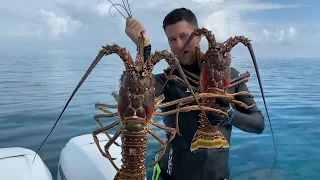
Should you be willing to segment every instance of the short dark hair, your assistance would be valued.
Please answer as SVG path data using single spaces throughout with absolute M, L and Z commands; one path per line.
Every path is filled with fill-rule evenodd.
M 183 8 L 178 8 L 173 10 L 168 14 L 166 16 L 163 21 L 163 29 L 165 30 L 168 25 L 171 25 L 177 23 L 177 22 L 185 20 L 188 24 L 194 28 L 198 28 L 198 24 L 197 19 L 194 13 L 190 10 L 182 7 Z

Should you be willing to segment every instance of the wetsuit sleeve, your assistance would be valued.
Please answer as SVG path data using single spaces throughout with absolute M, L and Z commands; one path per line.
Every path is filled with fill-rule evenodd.
M 235 116 L 231 124 L 236 127 L 244 131 L 258 134 L 262 133 L 265 127 L 264 120 L 264 118 L 257 106 L 257 105 L 249 109 L 246 109 L 241 107 L 237 105 L 234 106 L 235 112 Z M 255 103 L 254 99 L 245 95 L 237 96 L 236 100 L 243 102 L 248 105 Z M 247 91 L 249 92 L 247 85 L 245 83 L 241 83 L 235 87 L 236 92 Z M 233 69 L 238 73 L 239 74 L 238 70 Z
M 144 47 L 144 61 L 145 63 L 151 54 L 151 44 L 150 44 Z
M 162 93 L 165 93 L 162 91 L 165 81 L 165 79 L 164 74 L 157 74 L 153 76 L 155 77 L 155 83 L 154 88 L 155 86 L 155 92 L 156 96 L 158 96 Z M 150 45 L 144 47 L 144 61 L 145 63 L 151 54 L 151 44 L 148 44 Z

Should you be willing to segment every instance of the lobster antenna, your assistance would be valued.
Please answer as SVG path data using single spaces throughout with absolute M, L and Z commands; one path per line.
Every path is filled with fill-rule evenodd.
M 269 113 L 268 110 L 266 103 L 263 89 L 262 84 L 258 67 L 254 53 L 251 43 L 250 45 L 249 43 L 248 48 L 253 62 L 257 77 L 260 89 L 260 90 L 264 105 L 268 119 L 271 132 L 273 140 L 274 147 L 275 153 L 275 157 L 274 162 L 272 167 L 271 172 L 272 173 L 276 163 L 278 152 L 277 154 L 277 150 L 275 142 L 274 133 L 270 119 Z
M 132 16 L 131 10 L 129 4 L 128 0 L 126 0 L 128 7 L 130 15 L 129 17 L 131 18 Z
M 130 6 L 129 6 L 129 3 L 128 0 L 126 0 L 127 6 L 126 5 L 125 3 L 124 0 L 121 1 L 122 1 L 125 8 L 126 8 L 128 15 L 131 18 L 132 17 L 132 13 L 131 13 Z M 128 6 L 128 7 L 127 7 Z
M 127 19 L 123 14 L 116 6 L 117 5 L 121 7 L 125 10 L 128 15 L 128 17 L 132 17 L 131 12 L 130 10 L 130 13 L 129 13 L 123 0 L 122 0 L 123 4 L 124 5 L 118 4 L 114 4 L 111 0 L 107 0 L 113 5 L 109 8 L 109 12 L 110 16 L 115 17 L 113 16 L 112 16 L 110 11 L 112 7 L 115 7 L 120 14 L 126 19 Z

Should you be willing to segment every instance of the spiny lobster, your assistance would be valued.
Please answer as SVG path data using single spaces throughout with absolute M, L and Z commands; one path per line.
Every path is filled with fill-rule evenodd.
M 255 106 L 255 104 L 247 105 L 245 103 L 235 100 L 233 96 L 240 95 L 247 95 L 253 97 L 252 93 L 246 92 L 240 92 L 232 94 L 227 93 L 227 90 L 232 86 L 236 84 L 230 80 L 231 75 L 230 68 L 231 62 L 230 51 L 239 43 L 244 44 L 248 49 L 254 65 L 260 88 L 264 104 L 272 133 L 274 146 L 276 155 L 274 163 L 276 162 L 277 154 L 272 127 L 264 95 L 259 71 L 253 49 L 249 39 L 242 36 L 231 37 L 226 41 L 222 43 L 217 42 L 213 33 L 205 28 L 198 28 L 191 34 L 182 51 L 185 50 L 195 36 L 205 36 L 208 42 L 208 49 L 204 55 L 199 48 L 195 48 L 200 69 L 200 75 L 198 76 L 183 69 L 184 72 L 187 76 L 188 80 L 198 85 L 198 87 L 192 87 L 197 93 L 201 93 L 203 97 L 208 93 L 217 95 L 213 98 L 208 98 L 200 102 L 200 103 L 210 107 L 214 106 L 215 98 L 221 97 L 222 98 L 226 98 L 232 103 L 238 104 L 240 106 L 247 109 Z M 201 116 L 199 121 L 201 129 L 195 133 L 191 146 L 191 150 L 193 151 L 199 148 L 207 148 L 213 146 L 213 142 L 204 143 L 203 135 L 208 134 L 208 125 Z M 185 83 L 178 76 L 172 75 L 174 69 L 169 67 L 166 71 L 166 75 L 168 80 L 174 79 L 182 83 Z M 217 132 L 217 137 L 222 139 L 220 144 L 214 146 L 219 148 L 230 148 L 228 143 L 220 132 Z M 239 82 L 243 81 L 241 77 L 245 77 L 245 75 L 239 75 L 236 81 Z M 222 112 L 220 114 L 228 116 Z

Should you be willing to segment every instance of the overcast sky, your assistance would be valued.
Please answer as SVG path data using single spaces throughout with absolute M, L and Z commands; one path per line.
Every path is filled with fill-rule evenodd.
M 315 12 L 320 6 L 320 2 L 316 0 L 286 0 L 179 0 L 172 1 L 167 0 L 129 0 L 133 17 L 143 23 L 151 40 L 154 50 L 169 49 L 162 27 L 162 22 L 165 15 L 175 8 L 182 7 L 190 8 L 197 15 L 200 27 L 206 27 L 214 32 L 218 41 L 225 41 L 229 36 L 244 35 L 252 40 L 254 50 L 259 57 L 319 57 L 320 31 L 320 14 Z M 117 43 L 121 46 L 125 46 L 132 52 L 135 48 L 125 33 L 125 20 L 113 7 L 111 11 L 114 17 L 109 16 L 110 3 L 106 0 L 58 0 L 9 0 L 0 0 L 0 52 L 14 51 L 18 52 L 50 51 L 76 52 L 80 54 L 89 52 L 95 55 L 100 49 L 101 45 Z M 239 57 L 245 52 L 248 57 L 248 52 L 244 50 L 242 44 L 235 51 Z M 121 0 L 113 0 L 114 3 L 121 3 Z

